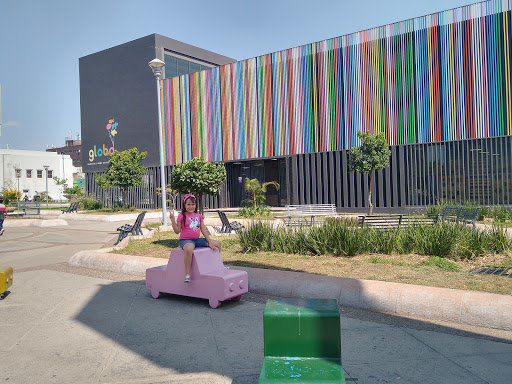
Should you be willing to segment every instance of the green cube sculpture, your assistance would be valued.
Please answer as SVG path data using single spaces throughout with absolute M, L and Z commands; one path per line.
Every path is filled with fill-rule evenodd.
M 264 359 L 259 379 L 259 384 L 268 383 L 345 383 L 341 359 L 340 313 L 335 299 L 285 299 L 268 300 L 264 312 Z

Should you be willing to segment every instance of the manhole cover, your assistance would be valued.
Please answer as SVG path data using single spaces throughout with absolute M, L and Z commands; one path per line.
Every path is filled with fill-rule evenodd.
M 483 266 L 485 267 L 481 267 L 470 270 L 471 273 L 480 274 L 484 275 L 485 274 L 489 274 L 503 276 L 512 278 L 512 268 L 504 267 L 497 267 Z

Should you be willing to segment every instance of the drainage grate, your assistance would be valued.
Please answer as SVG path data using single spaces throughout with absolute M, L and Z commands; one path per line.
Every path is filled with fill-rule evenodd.
M 485 267 L 481 267 L 470 270 L 471 273 L 480 274 L 484 275 L 485 274 L 489 274 L 503 276 L 507 277 L 512 278 L 512 268 L 504 267 L 497 267 L 483 266 Z

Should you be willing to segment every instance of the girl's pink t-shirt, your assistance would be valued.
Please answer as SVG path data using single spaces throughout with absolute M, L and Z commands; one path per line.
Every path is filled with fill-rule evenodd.
M 180 239 L 187 239 L 194 240 L 199 238 L 200 234 L 200 225 L 203 221 L 203 218 L 201 214 L 195 213 L 191 214 L 187 213 L 186 216 L 186 222 L 182 225 L 183 217 L 182 212 L 178 216 L 177 220 L 180 224 L 182 229 L 180 235 Z

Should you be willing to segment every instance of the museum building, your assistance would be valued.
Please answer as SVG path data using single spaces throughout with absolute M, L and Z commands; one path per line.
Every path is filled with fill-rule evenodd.
M 471 200 L 486 205 L 512 205 L 511 7 L 509 2 L 492 0 L 420 17 L 240 61 L 235 60 L 158 35 L 151 35 L 80 59 L 83 169 L 87 176 L 87 191 L 109 198 L 107 192 L 96 187 L 93 174 L 104 169 L 111 151 L 135 147 L 148 153 L 146 161 L 148 172 L 143 186 L 133 189 L 130 202 L 140 207 L 157 208 L 156 189 L 159 185 L 158 99 L 155 79 L 147 63 L 156 57 L 167 63 L 160 93 L 166 172 L 168 177 L 173 166 L 198 156 L 225 164 L 228 178 L 220 196 L 204 199 L 209 207 L 238 207 L 245 198 L 242 182 L 246 177 L 279 182 L 280 190 L 268 189 L 267 205 L 333 203 L 341 212 L 360 211 L 367 207 L 367 176 L 348 171 L 348 150 L 359 144 L 357 132 L 384 133 L 391 150 L 390 166 L 376 173 L 372 187 L 375 211 L 404 211 L 434 204 L 440 199 L 456 202 Z

